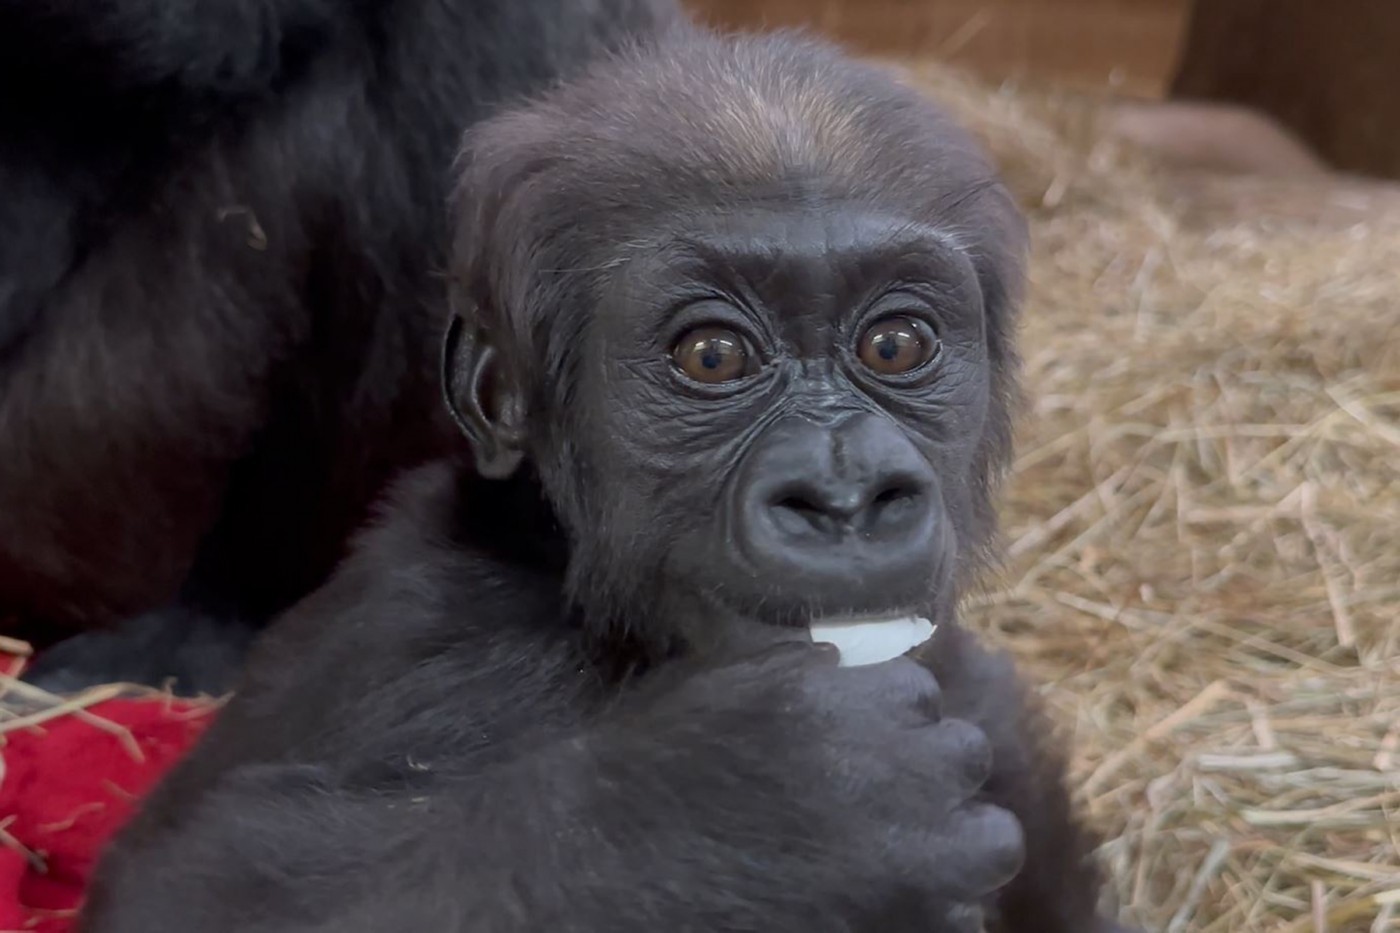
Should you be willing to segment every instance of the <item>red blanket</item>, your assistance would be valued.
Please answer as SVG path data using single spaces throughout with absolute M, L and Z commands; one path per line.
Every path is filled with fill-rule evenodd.
M 202 733 L 212 719 L 214 704 L 157 699 L 112 699 L 87 708 L 81 713 L 65 713 L 32 728 L 10 729 L 0 736 L 3 774 L 0 778 L 0 933 L 67 933 L 101 847 L 132 814 L 135 803 Z

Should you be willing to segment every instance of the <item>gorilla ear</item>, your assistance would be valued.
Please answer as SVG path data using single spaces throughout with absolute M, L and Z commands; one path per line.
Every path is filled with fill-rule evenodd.
M 515 472 L 524 458 L 525 405 L 522 391 L 501 369 L 498 352 L 483 329 L 455 312 L 449 323 L 441 355 L 442 386 L 449 412 L 472 446 L 478 473 L 487 479 L 505 479 Z

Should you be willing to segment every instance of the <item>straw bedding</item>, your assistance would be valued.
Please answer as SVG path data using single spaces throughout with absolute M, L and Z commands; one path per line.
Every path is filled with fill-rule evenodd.
M 1017 655 L 1078 748 L 1074 783 L 1090 815 L 1110 838 L 1103 851 L 1119 903 L 1150 930 L 1381 932 L 1400 927 L 1400 195 L 1362 182 L 1276 181 L 1175 174 L 1104 139 L 1099 111 L 1086 100 L 979 86 L 931 65 L 914 65 L 912 77 L 954 108 L 992 149 L 1031 216 L 1035 258 L 1023 336 L 1029 401 L 1003 514 L 1010 557 L 1002 573 L 969 607 L 971 622 Z
M 1172 174 L 1101 140 L 1095 108 L 1083 101 L 978 86 L 932 66 L 917 65 L 911 76 L 955 108 L 987 141 L 1032 217 L 1035 253 L 1023 342 L 1030 402 L 1004 512 L 1010 558 L 1002 574 L 968 605 L 972 623 L 1017 654 L 1076 746 L 1075 785 L 1088 813 L 1110 838 L 1103 850 L 1118 904 L 1152 931 L 1400 931 L 1400 296 L 1400 199 L 1361 185 L 1252 181 Z

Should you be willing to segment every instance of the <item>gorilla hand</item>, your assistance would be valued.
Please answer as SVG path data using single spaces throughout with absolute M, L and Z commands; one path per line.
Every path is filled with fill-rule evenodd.
M 744 662 L 694 675 L 656 699 L 649 728 L 657 736 L 703 727 L 745 760 L 734 770 L 754 783 L 747 793 L 785 807 L 801 800 L 805 838 L 779 848 L 778 858 L 811 860 L 826 865 L 830 876 L 816 879 L 809 896 L 831 898 L 829 909 L 858 923 L 878 921 L 882 929 L 916 928 L 952 933 L 981 930 L 981 902 L 1016 875 L 1024 855 L 1021 827 L 1011 812 L 979 801 L 977 795 L 992 770 L 990 746 L 982 731 L 967 721 L 942 717 L 939 685 L 928 670 L 906 657 L 866 667 L 839 668 L 835 649 L 787 644 Z M 776 873 L 809 876 L 810 866 Z

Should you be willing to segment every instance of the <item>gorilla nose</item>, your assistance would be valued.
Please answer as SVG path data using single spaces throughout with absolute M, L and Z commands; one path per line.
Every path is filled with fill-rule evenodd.
M 922 591 L 937 566 L 940 501 L 936 476 L 926 459 L 896 424 L 882 416 L 861 414 L 834 425 L 817 424 L 795 418 L 772 427 L 746 463 L 738 526 L 742 547 L 758 568 L 776 580 L 815 589 L 814 595 L 831 594 L 856 603 L 876 600 L 874 587 L 888 599 L 903 591 Z
M 908 473 L 896 471 L 878 471 L 844 481 L 836 476 L 805 477 L 779 486 L 771 494 L 768 506 L 774 526 L 792 540 L 806 537 L 838 539 L 844 534 L 855 533 L 871 540 L 896 532 L 899 526 L 927 508 L 927 485 Z

